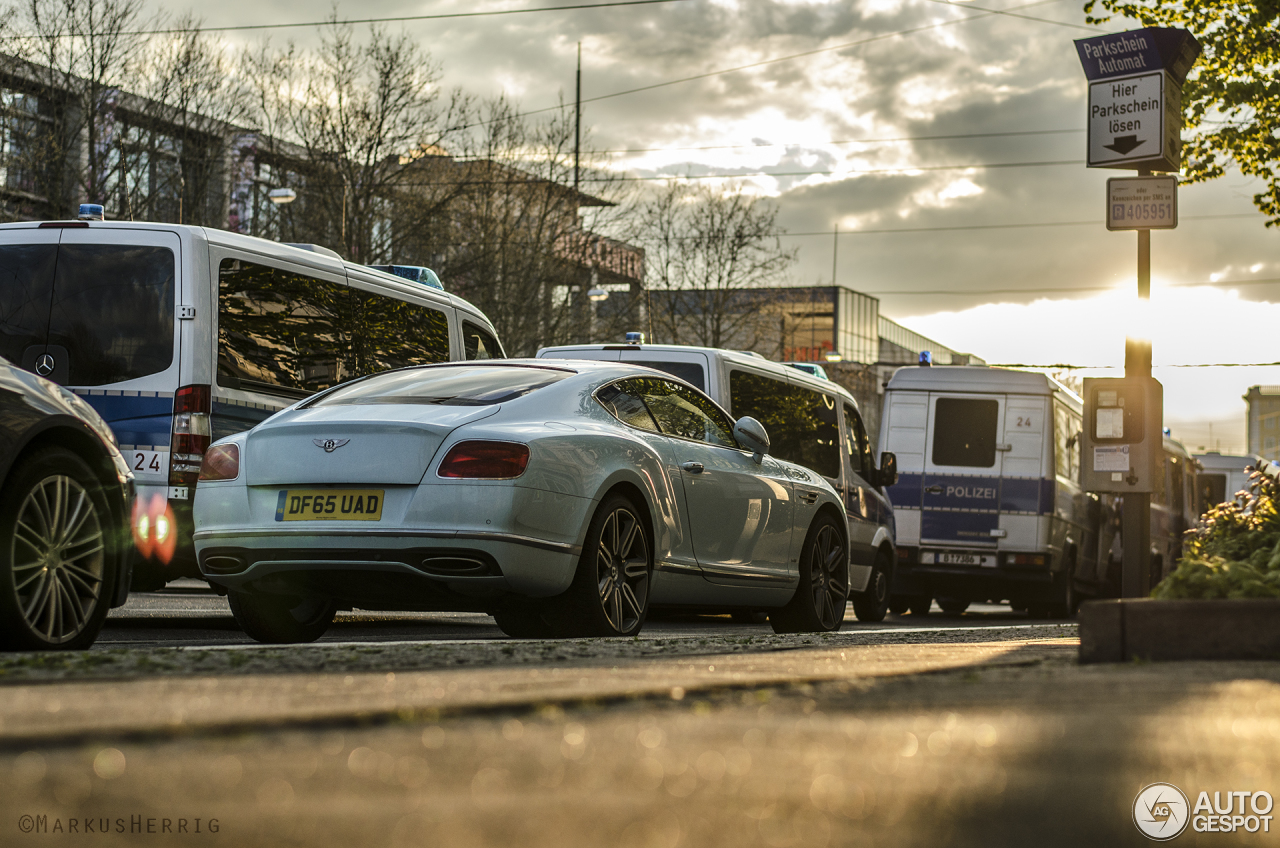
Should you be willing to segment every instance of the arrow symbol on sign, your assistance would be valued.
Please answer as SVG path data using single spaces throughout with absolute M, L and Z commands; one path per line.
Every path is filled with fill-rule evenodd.
M 1112 144 L 1104 145 L 1105 149 L 1110 149 L 1121 155 L 1125 155 L 1145 143 L 1145 140 L 1139 140 L 1136 135 L 1116 136 Z

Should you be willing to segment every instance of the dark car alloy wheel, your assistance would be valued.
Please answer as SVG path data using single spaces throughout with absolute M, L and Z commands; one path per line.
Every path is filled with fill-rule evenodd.
M 649 555 L 647 542 L 638 517 L 628 506 L 614 509 L 604 521 L 597 556 L 597 583 L 603 612 L 610 626 L 619 633 L 627 633 L 638 627 L 644 617 L 648 599 L 649 577 Z
M 5 486 L 10 488 L 3 500 L 3 539 L 7 561 L 4 606 L 9 608 L 5 646 L 29 649 L 84 648 L 93 642 L 107 611 L 104 593 L 111 570 L 106 506 L 80 481 L 93 479 L 92 473 L 77 456 L 57 449 L 26 463 Z
M 648 531 L 638 508 L 626 497 L 616 494 L 606 498 L 592 518 L 573 583 L 563 595 L 550 601 L 543 609 L 542 616 L 556 636 L 633 636 L 640 632 L 648 611 L 652 558 Z
M 818 519 L 806 540 L 800 564 L 800 583 L 795 596 L 787 606 L 770 614 L 770 621 L 776 633 L 810 632 L 831 632 L 839 629 L 843 621 L 848 598 L 847 553 L 842 537 L 833 519 L 823 516 Z

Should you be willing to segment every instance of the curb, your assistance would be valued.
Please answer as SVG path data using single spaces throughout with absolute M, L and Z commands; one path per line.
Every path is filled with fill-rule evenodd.
M 1080 664 L 1115 663 L 1135 660 L 1158 661 L 1198 660 L 1280 660 L 1280 600 L 1264 599 L 1157 600 L 1153 599 L 1118 599 L 1086 602 L 1079 609 Z

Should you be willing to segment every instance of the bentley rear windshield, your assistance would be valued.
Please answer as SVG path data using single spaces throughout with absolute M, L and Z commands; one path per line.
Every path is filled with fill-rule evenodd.
M 565 370 L 525 366 L 489 366 L 459 365 L 408 369 L 390 372 L 362 379 L 337 388 L 320 396 L 305 406 L 392 404 L 429 404 L 459 406 L 484 406 L 511 401 L 570 376 L 573 372 Z

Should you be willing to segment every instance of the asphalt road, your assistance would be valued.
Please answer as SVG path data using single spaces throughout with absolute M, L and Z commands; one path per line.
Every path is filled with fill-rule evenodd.
M 903 616 L 868 625 L 849 618 L 838 634 L 777 636 L 767 627 L 712 617 L 656 620 L 635 640 L 508 640 L 483 614 L 345 614 L 319 644 L 260 646 L 239 633 L 223 600 L 193 582 L 130 598 L 92 651 L 0 657 L 0 845 L 60 845 L 429 846 L 834 848 L 849 845 L 1148 845 L 1134 825 L 1135 796 L 1146 785 L 1167 780 L 1195 801 L 1199 792 L 1266 791 L 1280 797 L 1280 663 L 1077 664 L 1074 623 L 1033 621 L 1002 607 L 976 606 L 963 616 Z M 1274 844 L 1276 833 L 1209 834 L 1187 829 L 1177 841 L 1199 845 Z
M 238 629 L 225 599 L 211 592 L 206 584 L 193 580 L 178 580 L 156 593 L 134 593 L 125 606 L 112 611 L 95 648 L 225 646 L 254 643 Z M 358 612 L 340 613 L 320 643 L 383 642 L 451 640 L 498 640 L 507 638 L 488 615 L 474 613 L 422 612 Z M 843 628 L 849 632 L 875 632 L 938 631 L 940 635 L 965 628 L 1033 628 L 1065 621 L 1031 619 L 1004 606 L 975 604 L 962 616 L 944 615 L 936 605 L 928 616 L 888 616 L 883 623 L 859 623 L 849 607 Z M 725 616 L 661 616 L 647 622 L 640 638 L 651 639 L 704 635 L 723 638 L 772 634 L 769 624 L 737 624 Z

